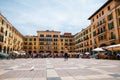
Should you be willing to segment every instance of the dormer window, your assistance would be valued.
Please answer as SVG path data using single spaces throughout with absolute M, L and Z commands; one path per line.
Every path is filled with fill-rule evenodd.
M 108 12 L 110 10 L 110 6 L 108 6 Z

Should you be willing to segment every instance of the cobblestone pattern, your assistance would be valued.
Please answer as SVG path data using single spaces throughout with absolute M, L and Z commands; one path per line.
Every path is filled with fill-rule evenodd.
M 56 59 L 51 58 L 48 58 L 44 59 L 24 59 L 6 60 L 0 60 L 0 80 L 120 80 L 120 60 L 105 60 L 87 59 L 68 59 L 68 61 L 66 61 L 62 58 L 54 58 Z

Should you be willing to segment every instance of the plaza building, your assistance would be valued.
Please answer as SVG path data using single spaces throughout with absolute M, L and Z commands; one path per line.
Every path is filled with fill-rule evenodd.
M 63 53 L 65 48 L 69 51 L 67 52 L 75 52 L 74 39 L 75 41 L 74 37 L 75 36 L 70 33 L 65 33 L 62 35 L 60 35 L 61 47 L 61 53 Z
M 66 33 L 62 35 L 61 35 L 59 31 L 53 31 L 47 30 L 45 31 L 37 31 L 37 36 L 25 36 L 24 43 L 24 49 L 26 52 L 31 54 L 32 53 L 60 53 L 64 52 L 64 48 L 67 47 L 67 49 L 71 52 L 75 50 L 74 47 L 74 43 L 73 45 L 74 40 L 74 36 L 70 33 Z
M 23 48 L 23 40 L 24 38 L 22 34 L 11 24 L 10 23 L 0 12 L 0 52 L 5 53 L 9 53 L 9 51 L 18 50 L 22 50 Z
M 89 52 L 93 49 L 97 47 L 102 47 L 115 44 L 119 44 L 120 42 L 120 0 L 108 0 L 105 4 L 98 9 L 95 13 L 88 18 L 91 22 L 91 23 L 88 27 L 84 29 L 80 32 L 78 32 L 75 36 L 75 50 L 79 52 Z
M 71 52 L 75 50 L 74 47 L 74 43 L 73 45 L 74 40 L 74 36 L 70 33 L 66 33 L 63 35 L 61 35 L 59 31 L 53 31 L 47 30 L 45 31 L 37 31 L 37 34 L 39 35 L 35 36 L 25 36 L 24 43 L 24 50 L 28 53 L 59 53 L 64 52 L 64 48 L 67 47 L 67 49 Z
M 28 53 L 34 53 L 38 52 L 37 47 L 38 49 L 38 37 L 36 36 L 24 36 L 24 48 L 23 49 Z

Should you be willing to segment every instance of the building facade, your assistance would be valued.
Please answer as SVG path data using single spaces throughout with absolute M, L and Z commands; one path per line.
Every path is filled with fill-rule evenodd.
M 60 53 L 64 52 L 64 48 L 67 47 L 67 49 L 71 52 L 72 52 L 76 49 L 74 49 L 74 43 L 73 45 L 74 40 L 74 36 L 70 33 L 65 33 L 64 35 L 60 35 L 60 32 L 58 31 L 51 31 L 47 30 L 45 31 L 37 31 L 37 34 L 39 35 L 35 36 L 25 36 L 24 43 L 24 49 L 26 52 L 31 54 L 32 53 Z
M 9 51 L 18 50 L 22 50 L 23 48 L 23 40 L 24 38 L 22 34 L 13 26 L 12 27 L 12 23 L 11 25 L 6 18 L 0 13 L 0 52 L 5 53 L 9 53 Z
M 106 46 L 120 43 L 120 0 L 108 0 L 105 4 L 98 9 L 94 14 L 89 17 L 89 19 L 91 22 L 90 26 L 88 26 L 88 27 L 84 29 L 80 32 L 75 35 L 75 50 L 81 52 L 87 52 L 85 51 L 89 52 L 93 49 L 97 47 L 102 47 Z
M 69 52 L 75 52 L 74 39 L 75 41 L 74 37 L 75 36 L 70 33 L 65 33 L 62 35 L 60 35 L 60 39 L 61 43 L 60 41 L 61 45 L 61 53 L 64 52 L 65 47 L 68 51 Z

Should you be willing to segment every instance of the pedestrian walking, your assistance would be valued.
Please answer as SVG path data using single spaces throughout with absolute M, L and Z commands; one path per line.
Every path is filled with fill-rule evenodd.
M 68 51 L 66 47 L 64 50 L 64 60 L 67 61 L 69 56 L 68 55 Z
M 68 59 L 68 53 L 65 52 L 64 55 L 65 61 L 69 60 Z

